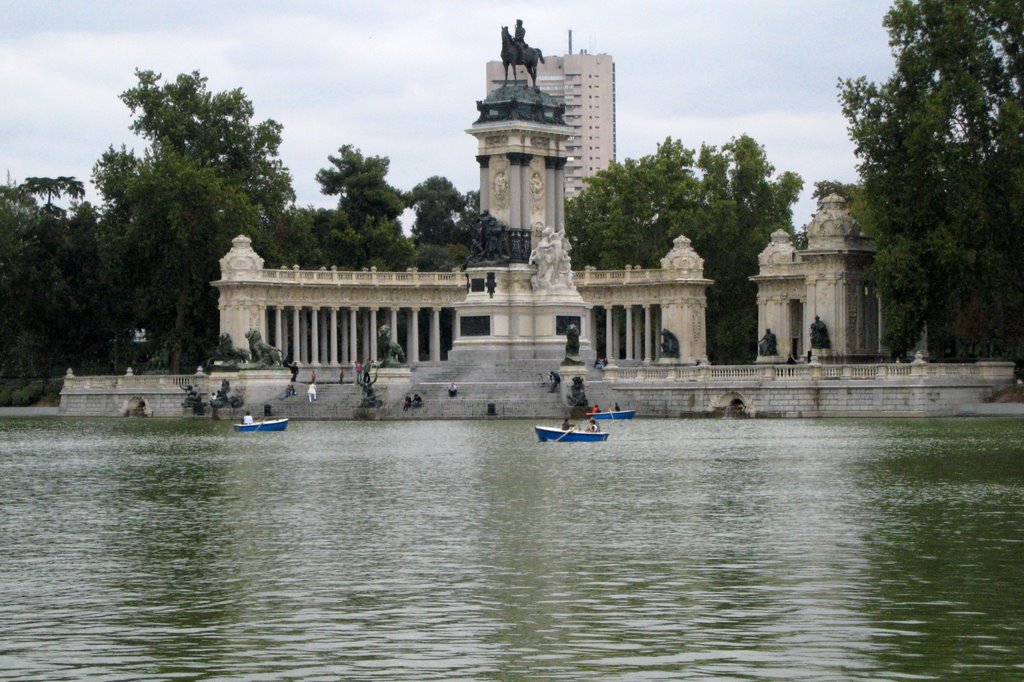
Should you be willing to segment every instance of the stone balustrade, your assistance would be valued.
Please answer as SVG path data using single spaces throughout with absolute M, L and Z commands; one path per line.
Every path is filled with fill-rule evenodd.
M 1010 362 L 980 362 L 972 364 L 927 363 L 913 364 L 875 364 L 829 365 L 807 364 L 798 365 L 730 366 L 709 365 L 687 366 L 657 366 L 620 367 L 612 365 L 603 370 L 605 380 L 611 382 L 732 381 L 809 381 L 846 379 L 851 380 L 878 380 L 920 377 L 943 378 L 973 378 L 1012 382 L 1014 365 Z

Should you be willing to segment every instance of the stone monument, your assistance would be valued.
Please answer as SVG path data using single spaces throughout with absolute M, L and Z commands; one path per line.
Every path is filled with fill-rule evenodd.
M 580 359 L 589 363 L 593 358 L 588 307 L 572 282 L 571 246 L 564 232 L 565 143 L 574 130 L 564 123 L 564 106 L 536 87 L 511 84 L 501 87 L 477 103 L 478 120 L 466 131 L 477 139 L 480 174 L 480 214 L 473 251 L 466 264 L 467 297 L 458 307 L 451 360 L 480 361 L 549 359 L 560 361 L 564 356 L 564 338 L 571 324 L 579 331 Z

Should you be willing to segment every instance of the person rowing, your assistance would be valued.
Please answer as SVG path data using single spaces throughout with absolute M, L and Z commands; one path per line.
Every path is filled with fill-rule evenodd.
M 568 417 L 562 422 L 561 430 L 566 432 L 570 431 L 575 430 L 575 426 Z

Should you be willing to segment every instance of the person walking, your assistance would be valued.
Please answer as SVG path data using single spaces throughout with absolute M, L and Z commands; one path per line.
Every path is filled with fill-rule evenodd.
M 317 399 L 317 391 L 315 383 L 310 383 L 307 390 L 307 395 L 309 403 L 315 402 Z

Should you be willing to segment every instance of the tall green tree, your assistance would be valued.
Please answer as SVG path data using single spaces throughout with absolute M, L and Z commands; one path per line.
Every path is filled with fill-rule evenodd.
M 1024 267 L 1019 256 L 1024 250 L 1024 4 L 1021 0 L 897 0 L 885 18 L 896 69 L 886 82 L 877 84 L 863 78 L 841 81 L 841 99 L 854 141 L 879 252 L 875 268 L 886 320 L 885 340 L 896 353 L 911 349 L 926 328 L 931 355 L 942 358 L 952 337 L 994 340 L 1007 347 L 1024 339 Z
M 574 267 L 592 265 L 602 268 L 620 268 L 630 264 L 656 269 L 678 235 L 685 234 L 705 260 L 705 275 L 716 282 L 708 291 L 708 353 L 714 362 L 748 362 L 756 345 L 756 286 L 747 279 L 757 273 L 757 255 L 769 241 L 770 232 L 780 228 L 791 231 L 792 207 L 803 184 L 798 175 L 789 172 L 776 175 L 762 147 L 749 136 L 740 136 L 720 148 L 704 145 L 698 154 L 684 147 L 679 140 L 666 139 L 652 155 L 614 165 L 589 180 L 585 191 L 567 205 L 566 230 L 572 242 Z
M 215 340 L 218 326 L 216 295 L 208 283 L 219 278 L 219 260 L 230 246 L 230 238 L 242 232 L 251 236 L 258 251 L 276 252 L 274 238 L 294 199 L 290 177 L 278 156 L 281 126 L 272 120 L 254 123 L 252 104 L 239 89 L 218 93 L 208 92 L 206 79 L 197 72 L 179 75 L 174 81 L 162 82 L 161 76 L 150 71 L 136 71 L 138 84 L 120 95 L 135 117 L 130 128 L 151 143 L 140 158 L 124 148 L 108 150 L 94 167 L 94 181 L 103 198 L 103 238 L 101 246 L 110 269 L 109 279 L 124 287 L 123 323 L 130 329 L 145 329 L 152 346 L 170 352 L 170 371 L 179 372 L 186 357 L 197 363 Z
M 311 211 L 314 229 L 324 257 L 338 266 L 359 267 L 375 266 L 380 269 L 403 269 L 412 265 L 414 249 L 410 240 L 403 235 L 399 217 L 406 207 L 402 193 L 386 181 L 390 161 L 385 157 L 372 156 L 366 157 L 352 145 L 345 145 L 338 149 L 338 156 L 328 156 L 331 166 L 320 170 L 316 176 L 323 194 L 338 197 L 338 208 L 332 211 L 320 209 Z

